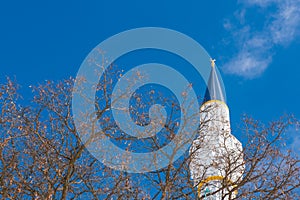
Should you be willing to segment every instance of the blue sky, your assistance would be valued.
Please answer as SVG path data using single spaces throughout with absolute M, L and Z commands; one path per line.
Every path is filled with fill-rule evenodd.
M 18 81 L 24 88 L 34 84 L 41 83 L 45 80 L 57 80 L 70 77 L 75 77 L 81 63 L 88 53 L 99 43 L 109 37 L 122 31 L 134 28 L 152 26 L 170 28 L 183 33 L 195 39 L 215 58 L 225 84 L 228 104 L 231 110 L 232 125 L 235 127 L 243 114 L 247 114 L 257 119 L 265 121 L 273 120 L 286 113 L 293 113 L 300 119 L 300 75 L 299 59 L 300 53 L 300 0 L 260 0 L 226 1 L 217 0 L 205 1 L 192 0 L 187 2 L 166 0 L 140 1 L 135 0 L 127 1 L 0 1 L 0 78 L 2 82 L 5 76 L 15 76 Z

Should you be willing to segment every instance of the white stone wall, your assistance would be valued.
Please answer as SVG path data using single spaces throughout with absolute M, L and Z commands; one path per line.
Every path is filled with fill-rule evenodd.
M 241 180 L 244 169 L 242 146 L 240 142 L 231 134 L 229 112 L 227 105 L 221 101 L 213 100 L 214 101 L 209 101 L 202 105 L 200 116 L 200 129 L 198 138 L 194 141 L 190 150 L 191 159 L 190 168 L 192 179 L 194 180 L 195 186 L 202 186 L 200 196 L 218 190 L 224 186 L 231 184 L 228 182 L 236 183 Z M 223 189 L 218 193 L 206 199 L 221 199 L 228 191 L 233 189 L 233 186 L 226 189 Z M 218 179 L 218 177 L 223 177 L 229 184 L 224 184 L 224 180 L 209 180 L 212 179 Z M 205 183 L 199 184 L 206 179 Z M 233 198 L 234 194 L 230 197 Z

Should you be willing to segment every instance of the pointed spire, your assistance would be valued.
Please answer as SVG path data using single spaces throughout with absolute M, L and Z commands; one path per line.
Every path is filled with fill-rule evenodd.
M 205 101 L 215 100 L 219 100 L 223 102 L 225 102 L 225 96 L 222 89 L 220 82 L 220 79 L 215 68 L 215 59 L 211 59 L 211 71 L 207 86 L 206 92 L 205 94 L 203 103 L 207 102 Z

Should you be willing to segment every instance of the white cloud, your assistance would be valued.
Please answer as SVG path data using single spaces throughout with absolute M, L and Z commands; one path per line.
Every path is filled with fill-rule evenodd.
M 226 71 L 230 73 L 237 74 L 251 78 L 255 77 L 260 74 L 267 68 L 271 61 L 271 58 L 259 58 L 252 53 L 250 53 L 246 51 L 240 51 L 239 54 L 226 65 L 225 64 L 226 70 Z
M 281 1 L 285 1 L 283 0 L 240 0 L 239 2 L 244 4 L 253 5 L 257 5 L 261 7 L 266 7 L 270 5 L 271 4 L 277 3 Z
M 286 136 L 287 134 L 288 141 L 287 148 L 292 150 L 293 152 L 299 156 L 300 156 L 300 132 L 299 127 L 295 126 L 290 127 L 287 131 Z
M 225 29 L 230 32 L 231 36 L 230 41 L 236 45 L 237 49 L 236 54 L 223 66 L 226 72 L 242 76 L 246 78 L 253 78 L 262 74 L 272 61 L 275 46 L 287 46 L 299 35 L 300 21 L 300 0 L 246 0 L 240 1 L 241 7 L 235 13 L 235 18 L 239 23 L 234 23 L 230 20 L 226 19 L 223 24 Z M 256 27 L 254 22 L 247 18 L 247 9 L 252 8 L 257 8 L 262 9 L 266 18 L 260 31 L 252 28 Z
M 296 36 L 298 29 L 300 25 L 300 1 L 295 0 L 293 1 L 286 1 L 288 2 L 283 1 L 281 2 L 285 2 L 279 5 L 280 8 L 275 21 L 273 21 L 268 28 L 270 29 L 274 43 L 276 44 L 280 44 L 284 45 L 290 43 Z

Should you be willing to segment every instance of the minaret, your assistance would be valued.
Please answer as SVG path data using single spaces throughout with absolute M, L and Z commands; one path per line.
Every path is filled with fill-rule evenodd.
M 211 71 L 204 100 L 200 109 L 200 122 L 199 135 L 190 148 L 190 154 L 191 158 L 190 167 L 191 176 L 197 189 L 199 199 L 212 200 L 219 200 L 223 199 L 227 200 L 235 198 L 237 193 L 236 187 L 241 180 L 245 168 L 243 158 L 242 145 L 231 133 L 229 111 L 228 107 L 225 101 L 225 97 L 219 80 L 220 80 L 215 68 L 215 60 L 211 60 Z

